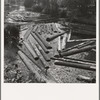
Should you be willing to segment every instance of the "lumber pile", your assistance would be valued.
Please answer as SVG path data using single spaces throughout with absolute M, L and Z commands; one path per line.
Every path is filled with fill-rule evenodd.
M 49 55 L 50 50 L 53 49 L 49 42 L 47 42 L 45 38 L 40 35 L 42 34 L 40 34 L 42 31 L 43 25 L 42 28 L 38 28 L 41 26 L 37 25 L 36 26 L 32 26 L 26 33 L 24 36 L 24 40 L 22 42 L 22 47 L 19 47 L 18 45 L 19 51 L 18 53 L 20 57 L 24 63 L 31 72 L 35 73 L 38 79 L 40 80 L 41 78 L 46 82 L 62 82 L 60 81 L 56 81 L 55 79 L 48 70 L 49 70 L 50 64 L 49 66 L 49 62 L 51 62 L 51 59 Z M 26 63 L 26 58 L 28 62 L 29 59 L 33 64 L 34 64 L 36 68 L 40 70 L 40 71 L 39 73 L 36 69 L 35 71 L 35 68 L 33 69 L 34 66 L 30 66 L 32 65 Z M 41 71 L 42 74 L 39 77 L 39 75 Z M 51 31 L 51 30 L 52 29 L 48 30 Z M 22 58 L 26 57 L 25 58 L 25 59 Z M 28 52 L 29 54 L 26 53 Z M 50 26 L 49 27 L 50 29 Z M 40 29 L 42 30 L 39 30 Z
M 96 48 L 96 38 L 86 39 L 70 40 L 72 34 L 72 30 L 71 29 L 67 27 L 67 28 L 63 30 L 61 29 L 59 24 L 55 23 L 42 23 L 40 24 L 34 25 L 28 30 L 24 36 L 24 39 L 22 43 L 24 45 L 21 47 L 17 47 L 19 48 L 19 52 L 18 53 L 20 57 L 26 66 L 34 73 L 35 73 L 39 80 L 42 79 L 46 82 L 60 82 L 62 81 L 57 81 L 51 74 L 49 71 L 49 68 L 52 66 L 48 63 L 52 62 L 55 65 L 59 66 L 63 66 L 68 67 L 75 68 L 92 71 L 96 71 L 96 66 L 95 62 L 90 61 L 86 60 L 73 59 L 69 57 L 83 52 L 89 52 L 87 51 L 95 50 Z M 52 57 L 50 54 L 53 49 L 52 42 L 55 40 L 57 40 L 57 47 L 55 52 L 56 52 Z M 78 43 L 77 45 L 72 46 L 68 48 L 66 48 L 66 44 L 69 43 L 73 42 L 77 42 L 77 41 L 82 43 Z M 23 48 L 23 46 L 27 50 L 30 55 L 27 55 L 27 54 Z M 35 65 L 33 66 L 29 63 L 26 62 L 29 60 Z M 91 79 L 83 77 L 88 81 L 91 80 Z M 45 34 L 48 35 L 45 37 L 41 36 Z M 84 27 L 80 26 L 82 30 Z M 41 76 L 40 74 L 41 72 Z

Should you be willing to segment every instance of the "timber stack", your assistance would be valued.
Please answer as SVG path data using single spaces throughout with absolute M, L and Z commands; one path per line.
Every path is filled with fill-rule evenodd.
M 72 23 L 71 24 L 70 23 L 71 27 L 67 26 L 63 26 L 63 28 L 59 28 L 61 27 L 60 24 L 56 23 L 52 22 L 54 23 L 42 23 L 34 25 L 31 25 L 27 28 L 25 29 L 27 30 L 23 38 L 22 45 L 20 48 L 18 45 L 19 50 L 18 54 L 24 63 L 31 72 L 36 74 L 38 80 L 42 80 L 46 82 L 62 83 L 62 81 L 60 80 L 56 80 L 55 76 L 52 75 L 49 69 L 54 66 L 51 65 L 60 66 L 62 66 L 74 68 L 82 70 L 94 71 L 95 73 L 96 69 L 96 65 L 94 61 L 88 60 L 74 59 L 73 56 L 84 52 L 89 52 L 93 50 L 96 50 L 96 38 L 95 40 L 96 35 L 95 26 L 87 26 L 89 27 L 88 29 L 86 25 L 82 25 L 76 24 L 76 25 Z M 84 39 L 71 39 L 72 36 L 76 34 L 75 33 L 77 34 L 82 33 L 80 34 L 91 35 L 91 37 L 93 37 L 94 38 Z M 79 76 L 78 77 L 79 80 L 80 78 L 89 82 L 94 82 L 93 79 L 85 77 Z M 67 46 L 68 44 L 72 44 L 70 43 L 76 43 L 76 45 L 70 45 L 68 48 Z M 54 44 L 55 42 L 56 40 L 56 44 Z M 53 64 L 50 64 L 51 63 Z

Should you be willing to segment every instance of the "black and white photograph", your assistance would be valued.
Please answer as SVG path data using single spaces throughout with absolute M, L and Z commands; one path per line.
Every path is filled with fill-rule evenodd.
M 4 75 L 4 83 L 66 83 L 64 84 L 70 83 L 74 83 L 81 84 L 85 83 L 90 84 L 96 84 L 98 78 L 97 77 L 97 61 L 96 57 L 97 49 L 97 30 L 96 32 L 97 25 L 96 21 L 97 15 L 96 10 L 97 4 L 97 0 L 4 0 L 4 67 L 3 65 L 4 71 L 3 69 Z

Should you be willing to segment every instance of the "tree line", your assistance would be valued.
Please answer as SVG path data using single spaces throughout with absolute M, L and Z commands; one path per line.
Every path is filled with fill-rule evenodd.
M 62 17 L 65 17 L 69 15 L 73 14 L 73 11 L 75 15 L 80 16 L 89 16 L 95 14 L 96 10 L 96 0 L 25 0 L 24 3 L 25 8 L 27 9 L 31 8 L 32 11 L 41 12 L 46 14 L 50 14 L 52 16 L 58 16 L 58 15 Z

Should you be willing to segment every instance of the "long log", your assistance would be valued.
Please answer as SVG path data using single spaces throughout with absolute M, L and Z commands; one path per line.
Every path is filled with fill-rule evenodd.
M 50 68 L 48 64 L 40 57 L 39 59 L 42 64 L 47 71 L 49 68 Z
M 33 27 L 31 25 L 25 34 L 24 37 L 26 40 L 29 36 L 31 31 L 32 31 Z
M 89 45 L 92 44 L 93 44 L 97 41 L 93 40 L 93 41 L 88 40 L 88 41 L 83 42 L 77 45 L 75 45 L 66 49 L 62 50 L 62 52 L 65 52 L 71 50 L 75 48 L 79 48 L 78 49 Z
M 61 54 L 59 55 L 64 56 L 68 56 L 73 55 L 79 53 L 88 51 L 92 49 L 96 48 L 96 45 L 92 45 L 94 46 L 87 46 L 83 48 L 79 49 L 66 52 L 61 52 Z
M 39 81 L 43 80 L 43 81 L 47 82 L 47 80 L 43 79 L 43 77 L 39 74 L 37 69 L 35 65 L 34 68 L 28 60 L 27 57 L 23 52 L 19 51 L 18 50 L 18 54 L 21 59 L 28 69 L 33 73 L 35 73 L 37 81 L 38 80 Z
M 64 48 L 65 50 L 67 39 L 68 34 L 66 32 L 63 36 L 61 47 L 63 51 Z
M 34 34 L 37 36 L 47 49 L 52 49 L 51 45 L 41 36 L 37 33 Z
M 88 65 L 83 64 L 85 65 L 81 64 L 70 62 L 60 61 L 58 60 L 53 63 L 56 65 L 57 65 L 69 67 L 82 69 L 86 70 L 95 71 L 96 71 L 96 67 Z
M 93 78 L 87 77 L 82 75 L 78 75 L 77 80 L 82 81 L 84 81 L 90 83 L 95 83 L 97 81 Z
M 62 35 L 66 33 L 60 33 L 55 35 L 54 35 L 50 37 L 47 37 L 46 41 L 47 40 L 49 42 L 57 38 L 57 37 Z
M 89 39 L 82 39 L 72 40 L 67 41 L 69 42 L 79 42 L 92 41 L 96 41 L 96 38 L 91 38 Z
M 78 46 L 78 49 L 82 48 L 89 45 L 93 45 L 96 41 L 88 41 L 82 45 Z
M 60 52 L 66 52 L 75 48 L 77 48 L 87 42 L 88 41 L 84 42 L 83 42 L 77 45 L 75 45 L 71 47 L 65 49 Z
M 45 55 L 45 52 L 40 48 L 38 44 L 36 44 L 36 46 L 46 61 L 49 62 L 50 60 L 50 59 L 46 53 Z
M 32 49 L 27 42 L 23 41 L 25 42 L 23 42 L 26 47 L 31 54 L 34 59 L 37 60 L 39 59 L 38 55 L 36 54 L 35 50 Z
M 58 51 L 61 51 L 61 37 L 59 35 L 58 40 Z
M 66 42 L 68 42 L 70 40 L 71 36 L 71 31 L 70 29 L 69 33 L 65 33 L 63 37 L 62 44 L 62 50 L 64 50 L 67 44 Z
M 71 59 L 58 58 L 53 57 L 50 59 L 54 60 L 58 60 L 67 62 L 71 62 L 75 63 L 84 64 L 96 66 L 96 64 L 90 62 L 86 62 L 85 60 L 85 62 L 81 60 Z
M 40 38 L 36 38 L 38 37 L 34 34 L 36 33 L 31 32 L 31 34 L 33 37 L 38 43 L 44 51 L 45 53 L 49 53 L 49 49 L 48 51 L 47 49 L 44 45 L 39 39 Z
M 37 56 L 39 57 L 36 49 L 35 44 L 34 46 L 30 40 L 29 39 L 29 44 Z
M 77 59 L 66 57 L 64 57 L 64 59 L 68 59 L 72 60 L 79 61 L 92 64 L 96 64 L 96 62 L 94 61 L 82 59 Z

